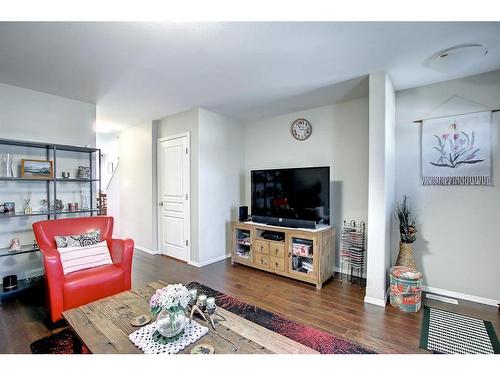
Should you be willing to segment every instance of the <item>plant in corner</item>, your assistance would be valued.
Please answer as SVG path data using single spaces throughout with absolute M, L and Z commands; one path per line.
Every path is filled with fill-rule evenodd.
M 396 264 L 396 266 L 404 266 L 416 269 L 416 264 L 414 256 L 413 242 L 416 240 L 416 233 L 417 231 L 415 226 L 416 218 L 414 214 L 412 214 L 412 210 L 408 201 L 408 197 L 404 194 L 402 202 L 398 203 L 396 209 L 396 213 L 399 220 L 400 236 L 400 248 Z

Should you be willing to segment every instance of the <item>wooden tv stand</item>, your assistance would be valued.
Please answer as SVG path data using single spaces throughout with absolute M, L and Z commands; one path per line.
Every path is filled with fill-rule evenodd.
M 335 255 L 335 229 L 330 226 L 321 226 L 315 229 L 301 229 L 273 226 L 249 222 L 232 222 L 232 249 L 231 258 L 232 264 L 237 263 L 314 284 L 320 289 L 325 281 L 334 275 Z M 267 239 L 263 237 L 266 232 L 273 232 L 281 236 L 282 240 Z

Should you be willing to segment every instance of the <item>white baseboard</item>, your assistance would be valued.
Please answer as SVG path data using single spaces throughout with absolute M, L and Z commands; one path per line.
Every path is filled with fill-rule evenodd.
M 208 260 L 202 262 L 188 261 L 188 264 L 192 265 L 196 267 L 203 267 L 210 264 L 224 260 L 232 256 L 231 255 L 230 253 L 226 254 L 225 254 L 222 256 Z
M 157 252 L 147 248 L 140 246 L 135 245 L 135 249 L 145 252 L 149 254 L 154 255 L 158 254 Z
M 389 289 L 388 287 L 384 295 L 384 299 L 383 300 L 375 298 L 369 297 L 368 298 L 365 294 L 364 302 L 367 303 L 382 307 L 386 308 L 385 307 L 387 304 L 389 296 Z
M 369 297 L 365 296 L 364 298 L 364 302 L 367 303 L 375 305 L 381 307 L 385 308 L 386 306 L 386 298 L 385 300 L 374 298 Z
M 498 306 L 500 301 L 495 300 L 477 296 L 470 295 L 462 293 L 451 291 L 441 289 L 427 286 L 422 286 L 422 290 L 426 292 L 432 293 L 449 297 L 461 299 L 478 303 L 494 306 Z

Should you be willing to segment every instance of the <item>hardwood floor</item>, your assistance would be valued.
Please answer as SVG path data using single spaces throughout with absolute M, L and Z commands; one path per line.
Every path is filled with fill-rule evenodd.
M 327 281 L 322 289 L 318 290 L 312 285 L 292 280 L 240 265 L 232 266 L 229 260 L 219 262 L 201 268 L 197 268 L 164 256 L 153 256 L 137 250 L 134 255 L 132 281 L 133 288 L 145 286 L 148 281 L 161 280 L 168 282 L 181 282 L 198 281 L 210 287 L 234 296 L 280 315 L 318 328 L 339 337 L 356 343 L 380 353 L 425 353 L 418 348 L 420 333 L 422 313 L 403 313 L 390 306 L 383 308 L 363 303 L 364 290 L 355 285 L 340 281 L 336 278 Z M 21 299 L 7 302 L 0 306 L 0 353 L 30 353 L 30 343 L 60 329 L 65 323 L 54 325 L 48 323 L 48 315 L 44 306 L 43 290 L 35 290 Z M 429 301 L 433 306 L 492 321 L 496 330 L 500 333 L 500 316 L 495 307 L 465 302 L 456 306 L 433 301 Z

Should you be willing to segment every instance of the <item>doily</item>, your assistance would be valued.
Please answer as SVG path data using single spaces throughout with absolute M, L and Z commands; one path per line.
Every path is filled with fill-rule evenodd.
M 203 336 L 208 333 L 209 329 L 192 320 L 186 325 L 183 333 L 177 340 L 166 344 L 161 344 L 153 340 L 153 334 L 156 330 L 156 321 L 150 324 L 141 328 L 129 335 L 129 340 L 146 354 L 175 354 L 182 350 L 186 347 L 195 342 Z

